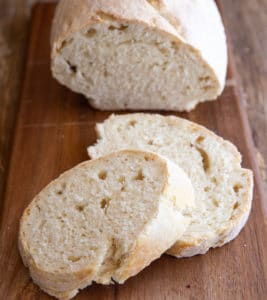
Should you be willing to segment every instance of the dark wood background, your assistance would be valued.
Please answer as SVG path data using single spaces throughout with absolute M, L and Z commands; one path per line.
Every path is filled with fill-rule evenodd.
M 32 32 L 32 41 L 27 63 L 27 71 L 25 76 L 26 57 L 29 33 L 30 4 L 37 1 L 7 0 L 0 0 L 0 193 L 5 195 L 5 203 L 1 200 L 1 207 L 0 264 L 0 299 L 49 299 L 32 284 L 18 254 L 17 247 L 17 236 L 18 220 L 24 207 L 41 188 L 61 172 L 86 158 L 85 146 L 95 141 L 94 122 L 103 120 L 108 114 L 90 110 L 81 97 L 72 93 L 52 80 L 49 68 L 49 25 L 54 10 L 50 7 L 39 9 L 34 22 L 35 28 Z M 263 210 L 265 198 L 257 172 L 253 211 L 248 224 L 238 239 L 223 248 L 210 251 L 207 255 L 195 257 L 189 260 L 176 260 L 165 256 L 121 288 L 93 286 L 81 294 L 80 299 L 142 299 L 151 299 L 151 295 L 156 299 L 244 299 L 266 300 L 267 291 L 266 279 L 267 261 L 267 240 L 266 217 Z M 256 157 L 262 171 L 262 179 L 266 178 L 264 158 L 267 158 L 267 124 L 265 99 L 267 95 L 267 54 L 266 1 L 248 0 L 233 1 L 222 0 L 226 26 L 232 37 L 233 50 L 237 68 L 236 76 L 228 76 L 231 83 L 225 90 L 221 101 L 201 105 L 198 109 L 186 116 L 191 119 L 207 126 L 237 144 L 244 157 L 244 166 L 257 170 L 254 163 Z M 256 148 L 254 149 L 244 114 L 244 106 L 248 112 L 253 138 Z M 17 119 L 16 132 L 13 140 L 13 127 Z M 50 143 L 53 138 L 54 147 L 49 147 Z M 9 175 L 8 185 L 6 185 L 7 172 Z M 9 164 L 11 149 L 12 149 L 12 160 Z M 21 103 L 19 114 L 18 109 L 19 99 Z M 240 90 L 242 96 L 237 98 Z M 21 93 L 23 78 L 25 79 Z M 73 145 L 70 152 L 69 144 Z
M 231 37 L 233 48 L 234 57 L 237 67 L 239 80 L 242 88 L 244 104 L 246 107 L 253 135 L 253 139 L 255 146 L 255 155 L 261 170 L 262 178 L 264 182 L 265 191 L 267 192 L 267 185 L 266 166 L 265 161 L 267 161 L 267 0 L 221 0 L 224 16 L 225 25 Z M 2 199 L 9 162 L 10 152 L 14 125 L 24 68 L 32 5 L 37 2 L 47 2 L 44 0 L 0 0 L 0 200 Z

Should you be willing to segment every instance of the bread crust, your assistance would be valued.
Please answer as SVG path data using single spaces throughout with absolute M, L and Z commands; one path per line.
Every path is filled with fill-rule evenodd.
M 151 114 L 138 113 L 134 114 L 130 114 L 122 115 L 126 122 L 131 119 L 138 120 L 143 120 L 146 118 L 150 118 L 151 125 L 153 122 L 153 118 L 162 118 L 169 126 L 173 126 L 180 128 L 184 126 L 190 129 L 191 132 L 195 132 L 204 137 L 208 137 L 214 140 L 219 145 L 228 151 L 233 158 L 233 162 L 242 172 L 245 179 L 245 191 L 240 198 L 240 202 L 238 207 L 227 222 L 223 225 L 221 227 L 215 235 L 203 238 L 201 235 L 194 240 L 190 238 L 190 242 L 186 239 L 180 239 L 166 252 L 169 254 L 178 257 L 189 257 L 200 254 L 204 254 L 211 248 L 220 247 L 237 237 L 247 221 L 251 210 L 253 193 L 253 175 L 252 171 L 241 167 L 241 163 L 242 159 L 241 155 L 235 146 L 231 143 L 218 136 L 203 126 L 181 118 L 173 116 L 168 116 L 164 117 L 156 114 Z M 93 158 L 101 156 L 101 144 L 101 140 L 105 141 L 105 134 L 103 124 L 97 124 L 96 129 L 98 140 L 97 144 L 88 148 L 88 155 Z M 116 115 L 111 115 L 108 120 L 115 123 Z M 117 149 L 121 147 L 122 150 L 125 145 L 122 144 L 118 147 L 114 147 Z M 197 194 L 196 196 L 196 202 L 197 200 Z
M 94 265 L 86 266 L 75 272 L 71 270 L 59 270 L 51 272 L 44 269 L 36 263 L 25 234 L 25 225 L 32 209 L 37 206 L 42 197 L 37 195 L 28 207 L 26 208 L 20 221 L 19 239 L 18 240 L 20 253 L 24 263 L 29 269 L 34 282 L 43 290 L 49 294 L 60 299 L 69 299 L 76 295 L 79 290 L 89 285 L 94 281 L 98 283 L 107 284 L 112 283 L 112 280 L 122 283 L 130 277 L 135 275 L 166 251 L 175 241 L 177 237 L 183 234 L 189 222 L 180 212 L 184 207 L 194 205 L 194 190 L 186 174 L 172 163 L 157 154 L 153 153 L 136 150 L 120 151 L 92 161 L 87 161 L 64 173 L 57 179 L 49 184 L 41 193 L 45 193 L 47 188 L 56 187 L 57 180 L 67 178 L 73 174 L 77 174 L 81 169 L 93 167 L 102 161 L 106 165 L 116 157 L 126 154 L 130 156 L 140 156 L 152 162 L 155 161 L 163 168 L 164 172 L 162 189 L 159 195 L 157 213 L 144 227 L 136 240 L 132 249 L 125 257 L 122 257 L 118 265 L 114 266 L 111 274 L 101 274 L 102 268 L 105 263 L 105 257 L 97 260 Z M 177 197 L 182 199 L 179 203 L 175 203 L 172 199 L 178 193 Z M 177 184 L 177 176 L 180 176 L 180 188 Z
M 221 231 L 216 238 L 202 241 L 196 239 L 194 242 L 186 244 L 182 242 L 176 242 L 167 252 L 167 254 L 177 257 L 177 258 L 190 257 L 201 254 L 207 253 L 210 248 L 222 247 L 223 246 L 236 238 L 244 227 L 249 217 L 251 210 L 252 205 L 253 189 L 253 174 L 251 170 L 243 170 L 247 172 L 247 191 L 243 198 L 242 207 L 235 216 L 229 223 L 228 221 L 227 227 L 221 229 Z

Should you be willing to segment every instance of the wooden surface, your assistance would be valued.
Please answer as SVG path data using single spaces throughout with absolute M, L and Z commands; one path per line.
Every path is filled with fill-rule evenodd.
M 54 5 L 38 5 L 35 11 L 27 59 L 24 81 L 20 99 L 5 195 L 1 211 L 0 260 L 0 299 L 50 299 L 31 282 L 27 269 L 23 265 L 17 249 L 17 236 L 19 220 L 23 210 L 37 192 L 63 171 L 86 159 L 86 147 L 95 142 L 94 123 L 103 120 L 110 114 L 95 111 L 89 108 L 84 98 L 64 88 L 51 78 L 49 66 L 49 42 L 50 27 Z M 211 250 L 207 255 L 179 260 L 166 256 L 155 262 L 137 276 L 130 279 L 122 286 L 117 285 L 106 287 L 95 285 L 82 291 L 77 299 L 179 299 L 249 299 L 265 300 L 267 293 L 267 217 L 264 213 L 264 195 L 256 166 L 252 142 L 244 109 L 236 89 L 232 68 L 230 68 L 228 80 L 229 83 L 219 101 L 200 105 L 196 110 L 183 116 L 206 126 L 236 144 L 244 156 L 244 166 L 254 169 L 256 182 L 252 214 L 246 227 L 235 241 L 219 249 Z
M 256 147 L 255 153 L 264 183 L 265 192 L 267 192 L 267 178 L 266 171 L 267 151 L 267 140 L 266 136 L 267 128 L 267 29 L 267 0 L 244 0 L 240 1 L 226 0 L 221 0 L 222 6 L 224 13 L 224 21 L 227 29 L 230 33 L 233 47 L 234 56 L 238 71 L 236 79 L 240 82 L 239 86 L 242 90 L 243 94 L 243 103 L 247 111 L 253 135 L 253 140 Z M 15 122 L 25 63 L 25 52 L 27 48 L 28 35 L 30 26 L 30 17 L 32 5 L 37 2 L 45 2 L 51 0 L 0 0 L 0 103 L 1 107 L 0 112 L 0 209 L 2 204 L 3 194 L 5 187 L 7 174 L 12 143 L 13 130 Z
M 3 202 L 3 194 L 5 190 L 6 180 L 8 170 L 10 153 L 12 146 L 12 139 L 18 105 L 18 100 L 20 95 L 22 79 L 24 74 L 25 56 L 27 49 L 28 36 L 30 21 L 31 7 L 34 2 L 45 2 L 42 0 L 0 0 L 0 210 Z

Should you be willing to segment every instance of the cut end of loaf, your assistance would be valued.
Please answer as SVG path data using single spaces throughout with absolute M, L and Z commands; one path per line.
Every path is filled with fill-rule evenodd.
M 213 71 L 201 57 L 200 53 L 189 45 L 165 32 L 157 31 L 154 27 L 149 27 L 144 24 L 124 21 L 119 22 L 104 14 L 99 17 L 100 21 L 87 27 L 67 38 L 55 49 L 52 59 L 52 69 L 54 77 L 74 91 L 84 94 L 89 99 L 89 103 L 96 108 L 104 110 L 144 109 L 189 111 L 195 107 L 199 102 L 216 99 L 222 89 Z

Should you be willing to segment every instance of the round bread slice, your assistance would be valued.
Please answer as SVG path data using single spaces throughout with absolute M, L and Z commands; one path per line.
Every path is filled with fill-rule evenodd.
M 189 219 L 183 214 L 183 210 L 194 204 L 194 190 L 188 177 L 179 167 L 156 154 L 140 151 L 121 151 L 96 160 L 85 162 L 66 172 L 41 191 L 25 211 L 21 219 L 19 235 L 19 247 L 24 263 L 29 269 L 34 282 L 42 289 L 48 293 L 60 299 L 68 299 L 72 297 L 81 289 L 89 285 L 94 281 L 103 284 L 109 284 L 115 281 L 121 283 L 131 276 L 135 275 L 163 253 L 185 232 Z
M 221 246 L 235 238 L 247 221 L 252 203 L 253 175 L 251 171 L 241 167 L 241 156 L 234 145 L 201 126 L 184 119 L 172 116 L 166 117 L 154 114 L 130 114 L 118 116 L 112 116 L 103 123 L 97 125 L 98 141 L 96 145 L 88 148 L 89 154 L 93 159 L 119 149 L 128 148 L 142 149 L 155 152 L 163 155 L 179 165 L 188 175 L 194 187 L 196 195 L 196 207 L 187 211 L 186 215 L 191 216 L 191 223 L 186 232 L 168 252 L 177 257 L 187 257 L 207 252 L 209 248 Z
M 227 62 L 226 40 L 223 25 L 217 7 L 213 0 L 189 0 L 185 1 L 161 0 L 61 0 L 57 9 L 54 20 L 52 34 L 52 73 L 57 80 L 74 91 L 84 94 L 89 99 L 89 103 L 94 107 L 103 110 L 122 110 L 126 109 L 139 110 L 191 110 L 200 102 L 216 99 L 221 93 L 224 87 Z

